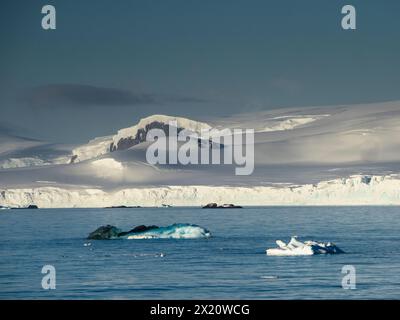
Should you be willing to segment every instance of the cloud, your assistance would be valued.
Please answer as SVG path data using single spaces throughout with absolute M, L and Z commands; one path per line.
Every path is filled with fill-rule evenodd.
M 0 121 L 0 138 L 8 137 L 8 138 L 12 137 L 17 138 L 21 138 L 27 140 L 33 140 L 37 141 L 36 139 L 28 138 L 27 136 L 29 135 L 29 131 L 17 125 L 8 123 L 3 121 Z
M 14 128 L 10 125 L 6 123 L 2 122 L 0 122 L 0 135 L 10 135 L 14 133 Z
M 291 94 L 296 94 L 302 91 L 302 87 L 300 83 L 297 81 L 284 77 L 278 77 L 274 79 L 271 82 L 272 87 L 286 93 Z
M 204 102 L 204 100 L 188 97 L 140 93 L 136 93 L 126 90 L 119 89 L 76 84 L 50 84 L 52 85 L 41 86 L 30 89 L 23 96 L 23 100 L 32 106 L 37 107 L 97 107 L 120 106 L 127 106 L 153 104 L 161 104 L 173 102 L 178 103 L 196 102 L 194 103 Z

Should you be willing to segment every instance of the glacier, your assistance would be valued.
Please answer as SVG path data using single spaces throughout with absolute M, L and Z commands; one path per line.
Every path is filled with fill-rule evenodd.
M 223 203 L 233 203 L 245 206 L 264 206 L 281 205 L 285 206 L 310 205 L 400 205 L 400 176 L 396 175 L 378 176 L 366 176 L 360 175 L 312 184 L 281 186 L 247 186 L 243 187 L 233 186 L 203 186 L 199 185 L 132 188 L 108 191 L 97 188 L 75 188 L 47 187 L 12 189 L 0 189 L 0 206 L 7 207 L 25 207 L 34 204 L 41 208 L 99 208 L 123 205 L 127 206 L 160 207 L 165 203 L 175 206 L 202 206 L 210 202 Z
M 159 207 L 166 203 L 175 206 L 202 206 L 208 203 L 232 203 L 243 206 L 294 205 L 400 205 L 400 101 L 355 105 L 290 108 L 237 114 L 221 118 L 193 120 L 181 117 L 162 115 L 152 115 L 137 121 L 135 125 L 119 130 L 113 135 L 95 138 L 88 143 L 77 145 L 64 145 L 0 134 L 0 207 L 24 207 L 35 205 L 41 208 L 59 208 L 128 206 Z M 255 132 L 254 159 L 254 174 L 247 176 L 235 176 L 232 165 L 195 165 L 149 164 L 146 159 L 146 151 L 150 143 L 143 140 L 148 129 L 165 126 L 168 121 L 176 121 L 178 129 L 184 128 L 196 133 L 211 127 L 219 130 L 252 128 Z

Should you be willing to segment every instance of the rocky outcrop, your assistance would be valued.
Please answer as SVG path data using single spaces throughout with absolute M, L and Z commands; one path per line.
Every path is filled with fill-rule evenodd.
M 219 205 L 216 203 L 210 203 L 202 207 L 204 209 L 214 209 L 229 208 L 227 209 L 236 208 L 242 208 L 242 207 L 237 205 L 231 204 L 227 204 Z
M 129 148 L 138 144 L 146 141 L 146 137 L 148 132 L 153 129 L 160 129 L 164 132 L 167 137 L 170 133 L 170 128 L 169 124 L 157 121 L 148 124 L 143 128 L 137 130 L 135 135 L 128 137 L 119 139 L 117 143 L 112 142 L 110 146 L 110 153 L 119 150 L 125 150 Z M 177 133 L 178 133 L 185 128 L 179 127 L 177 129 Z

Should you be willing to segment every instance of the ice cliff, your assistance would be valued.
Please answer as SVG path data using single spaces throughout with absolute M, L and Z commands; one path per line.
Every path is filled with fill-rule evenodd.
M 136 188 L 131 188 L 109 191 L 93 188 L 75 188 L 71 189 L 58 187 L 48 187 L 12 189 L 6 189 L 0 190 L 0 206 L 7 207 L 25 207 L 32 204 L 37 205 L 41 208 L 101 207 L 125 205 L 130 206 L 161 206 L 166 203 L 176 206 L 200 206 L 210 202 L 239 204 L 244 206 L 267 205 L 400 205 L 400 176 L 395 175 L 377 176 L 368 176 L 360 175 L 347 178 L 324 181 L 317 184 L 309 184 L 297 186 L 260 186 L 256 187 L 208 186 L 175 186 Z

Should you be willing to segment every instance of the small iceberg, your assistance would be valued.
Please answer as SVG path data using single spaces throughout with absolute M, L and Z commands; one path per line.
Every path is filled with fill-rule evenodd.
M 339 248 L 334 244 L 330 242 L 326 243 L 322 243 L 310 240 L 302 242 L 298 240 L 296 236 L 291 238 L 291 241 L 287 244 L 280 240 L 277 240 L 276 243 L 279 248 L 266 249 L 266 254 L 270 256 L 301 256 L 305 255 L 326 254 L 333 254 L 344 253 L 344 251 Z
M 125 232 L 114 226 L 109 225 L 100 227 L 91 233 L 89 235 L 87 239 L 96 240 L 126 239 L 132 240 L 133 239 L 192 239 L 207 238 L 211 237 L 211 233 L 208 230 L 196 225 L 192 224 L 179 223 L 164 227 L 152 226 L 143 226 L 145 225 L 138 226 L 129 231 Z

